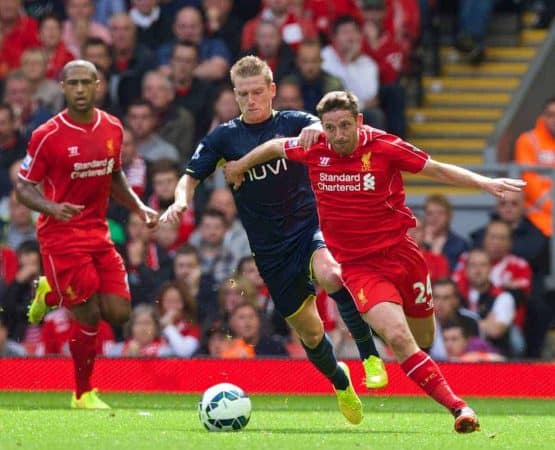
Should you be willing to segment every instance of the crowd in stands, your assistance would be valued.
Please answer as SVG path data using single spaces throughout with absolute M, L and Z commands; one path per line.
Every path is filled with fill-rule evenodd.
M 69 311 L 59 307 L 48 314 L 41 326 L 26 324 L 27 306 L 33 295 L 33 282 L 41 272 L 41 255 L 35 237 L 36 215 L 18 202 L 12 189 L 31 134 L 35 128 L 63 109 L 63 98 L 57 84 L 62 67 L 73 58 L 84 58 L 96 64 L 99 74 L 97 105 L 123 121 L 122 167 L 134 191 L 154 209 L 162 211 L 170 205 L 183 167 L 206 132 L 240 114 L 228 78 L 229 67 L 242 55 L 255 54 L 270 63 L 277 84 L 276 109 L 302 109 L 314 113 L 316 103 L 327 91 L 349 89 L 359 97 L 365 122 L 403 137 L 406 133 L 404 77 L 411 69 L 411 63 L 431 1 L 401 0 L 0 0 L 0 356 L 69 354 L 68 336 L 73 325 Z M 198 188 L 194 204 L 176 227 L 165 222 L 152 231 L 137 217 L 112 204 L 108 213 L 111 235 L 125 261 L 132 298 L 133 313 L 129 322 L 121 329 L 100 323 L 97 352 L 107 356 L 210 356 L 220 358 L 251 358 L 261 356 L 305 357 L 299 340 L 275 311 L 268 290 L 258 272 L 228 186 L 218 172 Z M 429 266 L 436 304 L 437 334 L 431 353 L 436 360 L 481 361 L 554 355 L 543 343 L 553 323 L 553 293 L 546 292 L 543 283 L 548 267 L 551 225 L 527 214 L 527 207 L 551 208 L 552 199 L 542 200 L 552 181 L 527 174 L 535 193 L 509 194 L 497 203 L 490 223 L 463 238 L 450 229 L 452 210 L 448 199 L 440 195 L 429 196 L 412 235 L 424 251 Z M 522 162 L 555 166 L 555 101 L 550 101 L 536 128 L 517 143 L 517 158 Z M 356 357 L 356 347 L 340 321 L 334 302 L 320 289 L 317 306 L 340 357 Z M 483 57 L 483 29 L 466 33 L 462 24 L 457 48 Z M 492 1 L 481 1 L 485 23 Z

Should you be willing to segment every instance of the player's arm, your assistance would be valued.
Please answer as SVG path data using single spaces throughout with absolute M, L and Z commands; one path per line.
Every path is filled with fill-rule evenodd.
M 158 213 L 144 204 L 134 191 L 131 188 L 125 175 L 121 169 L 112 173 L 111 190 L 111 196 L 117 203 L 138 214 L 149 227 L 154 227 L 158 221 Z
M 84 209 L 84 205 L 78 205 L 67 202 L 56 203 L 46 199 L 36 184 L 20 178 L 16 183 L 15 188 L 16 194 L 19 202 L 31 209 L 39 212 L 45 215 L 54 217 L 55 219 L 66 222 L 72 219 L 72 217 L 80 213 Z
M 160 219 L 163 222 L 177 223 L 181 220 L 181 215 L 187 210 L 190 204 L 192 204 L 194 195 L 196 188 L 201 182 L 197 179 L 186 173 L 180 179 L 176 187 L 174 203 L 163 213 Z
M 430 158 L 426 162 L 424 167 L 420 173 L 423 175 L 444 183 L 468 187 L 474 187 L 482 189 L 499 198 L 503 198 L 505 191 L 510 191 L 519 192 L 526 185 L 525 181 L 519 179 L 503 178 L 493 178 L 487 177 L 455 165 L 436 161 Z
M 223 169 L 226 180 L 229 184 L 233 184 L 236 190 L 242 183 L 244 179 L 244 173 L 255 166 L 279 157 L 285 157 L 284 144 L 288 139 L 286 138 L 281 138 L 279 139 L 272 139 L 256 147 L 248 153 L 238 160 L 225 162 Z

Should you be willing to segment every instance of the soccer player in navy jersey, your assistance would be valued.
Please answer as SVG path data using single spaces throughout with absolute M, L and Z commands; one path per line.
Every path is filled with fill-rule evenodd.
M 505 191 L 520 191 L 525 184 L 522 180 L 503 178 L 492 179 L 459 167 L 434 161 L 424 152 L 397 137 L 381 130 L 362 125 L 362 115 L 358 113 L 358 100 L 350 92 L 336 91 L 325 95 L 316 107 L 325 133 L 306 151 L 297 139 L 274 139 L 262 144 L 237 161 L 228 162 L 224 170 L 228 181 L 234 183 L 238 194 L 243 190 L 242 183 L 250 168 L 278 157 L 308 165 L 311 184 L 315 194 L 323 233 L 333 255 L 341 265 L 343 279 L 347 288 L 353 293 L 358 309 L 365 319 L 391 348 L 406 374 L 430 396 L 449 410 L 455 416 L 455 430 L 461 434 L 479 430 L 478 418 L 466 402 L 454 394 L 434 361 L 417 346 L 426 348 L 432 344 L 434 334 L 433 305 L 430 278 L 425 261 L 417 245 L 407 234 L 408 229 L 415 226 L 415 217 L 406 205 L 402 171 L 418 172 L 442 182 L 480 188 L 498 197 L 503 197 Z
M 239 216 L 246 230 L 259 271 L 269 289 L 277 309 L 300 336 L 310 360 L 335 386 L 341 411 L 352 423 L 359 423 L 362 418 L 362 406 L 350 384 L 347 366 L 336 361 L 331 345 L 325 334 L 316 307 L 311 275 L 336 301 L 343 319 L 355 339 L 364 361 L 367 386 L 381 387 L 387 384 L 387 375 L 382 361 L 377 356 L 369 327 L 361 318 L 350 295 L 342 285 L 340 277 L 340 268 L 327 249 L 320 232 L 314 197 L 309 182 L 306 168 L 301 164 L 287 162 L 282 157 L 249 170 L 244 188 L 234 194 Z M 265 62 L 255 56 L 248 56 L 239 60 L 231 69 L 231 77 L 242 116 L 219 126 L 201 141 L 176 189 L 175 202 L 162 216 L 161 220 L 177 221 L 191 203 L 196 186 L 215 170 L 221 160 L 237 160 L 261 143 L 278 136 L 296 136 L 304 129 L 303 138 L 309 143 L 322 132 L 317 118 L 306 113 L 297 111 L 272 111 L 272 101 L 276 89 L 272 79 L 272 72 Z

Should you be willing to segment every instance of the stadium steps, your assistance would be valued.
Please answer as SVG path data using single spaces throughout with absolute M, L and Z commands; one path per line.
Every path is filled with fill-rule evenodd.
M 409 123 L 408 140 L 440 161 L 461 165 L 479 165 L 484 163 L 484 150 L 489 137 L 510 101 L 538 48 L 546 36 L 546 30 L 524 29 L 517 34 L 517 15 L 503 14 L 494 18 L 486 43 L 486 59 L 480 66 L 470 64 L 452 47 L 448 21 L 442 22 L 442 29 L 440 56 L 442 61 L 442 73 L 439 77 L 425 76 L 423 80 L 424 92 L 424 105 L 419 108 L 408 108 L 407 115 Z M 408 174 L 404 177 L 408 195 L 428 195 L 434 193 L 442 193 L 450 195 L 479 195 L 479 190 L 442 185 L 422 177 Z M 531 26 L 535 19 L 535 14 L 525 13 L 522 19 L 524 26 Z

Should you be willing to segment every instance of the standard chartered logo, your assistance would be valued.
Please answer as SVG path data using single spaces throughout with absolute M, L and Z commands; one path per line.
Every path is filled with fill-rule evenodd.
M 375 190 L 375 177 L 370 173 L 368 173 L 364 175 L 363 180 L 363 190 L 366 191 L 371 190 Z

